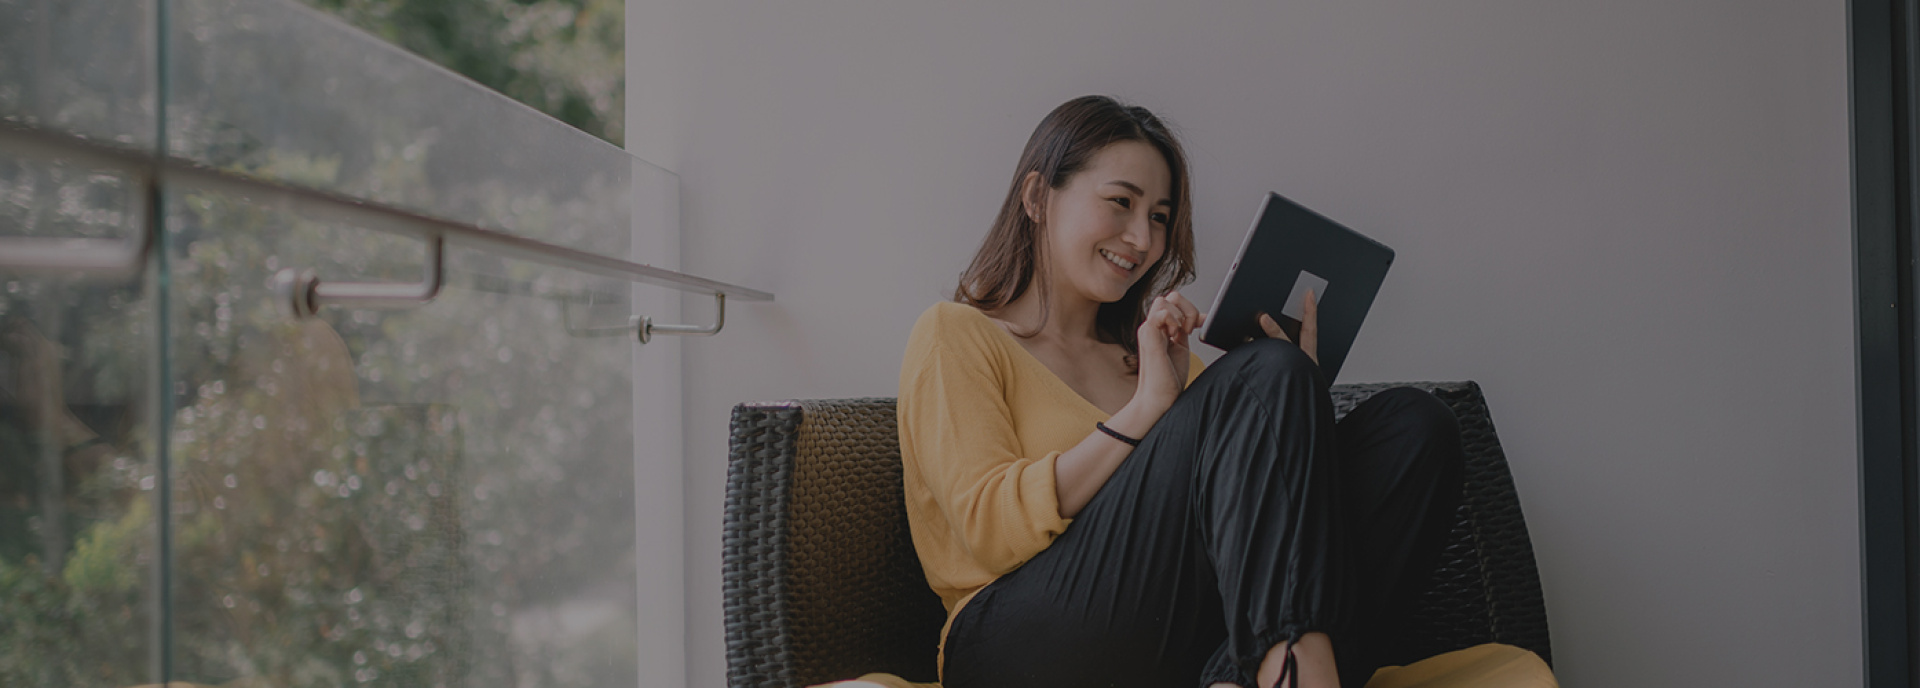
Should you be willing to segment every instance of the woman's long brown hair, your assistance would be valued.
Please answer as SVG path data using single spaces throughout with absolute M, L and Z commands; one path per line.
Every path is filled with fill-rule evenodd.
M 1049 313 L 1048 280 L 1044 270 L 1046 244 L 1043 227 L 1023 209 L 1022 190 L 1027 175 L 1036 171 L 1051 189 L 1060 189 L 1104 147 L 1122 141 L 1144 141 L 1164 156 L 1172 177 L 1172 210 L 1165 253 L 1120 300 L 1098 306 L 1095 335 L 1102 341 L 1121 344 L 1133 361 L 1138 353 L 1137 328 L 1143 322 L 1149 297 L 1192 282 L 1194 253 L 1188 168 L 1182 147 L 1162 121 L 1145 108 L 1127 105 L 1105 96 L 1081 96 L 1058 106 L 1036 127 L 1021 156 L 1005 200 L 978 253 L 960 279 L 953 299 L 991 313 L 1004 309 L 1036 286 L 1042 299 L 1042 327 Z M 1039 331 L 1033 332 L 1014 334 L 1028 338 Z

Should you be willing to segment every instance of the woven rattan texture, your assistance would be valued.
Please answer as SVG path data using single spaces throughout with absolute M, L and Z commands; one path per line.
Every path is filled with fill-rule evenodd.
M 724 629 L 730 686 L 799 686 L 794 674 L 790 616 L 787 600 L 787 524 L 792 462 L 802 413 L 800 406 L 741 406 L 735 408 L 731 418 L 728 482 L 723 521 L 723 593 Z
M 1430 391 L 1450 405 L 1460 423 L 1466 460 L 1463 501 L 1433 577 L 1420 597 L 1410 633 L 1414 633 L 1413 653 L 1404 662 L 1488 642 L 1506 643 L 1530 650 L 1552 663 L 1547 618 L 1533 551 L 1510 470 L 1493 428 L 1488 407 L 1479 386 L 1471 381 L 1447 383 L 1418 382 L 1335 385 L 1332 392 L 1339 417 L 1377 392 L 1396 386 L 1410 386 Z
M 730 686 L 786 687 L 811 685 L 877 671 L 925 682 L 936 681 L 934 659 L 945 608 L 927 585 L 912 545 L 904 508 L 894 402 L 893 398 L 813 401 L 736 407 L 733 416 L 723 558 L 725 621 Z
M 932 681 L 934 652 L 945 612 L 927 586 L 912 547 L 904 513 L 893 399 L 873 398 L 738 406 L 733 411 L 723 566 L 729 685 L 736 687 L 799 687 L 882 670 L 917 681 Z M 1432 391 L 1448 403 L 1460 419 L 1467 456 L 1466 497 L 1432 583 L 1422 595 L 1414 630 L 1422 656 L 1488 642 L 1504 642 L 1531 650 L 1551 661 L 1545 613 L 1533 556 L 1512 480 L 1478 385 L 1463 383 L 1404 383 Z M 1335 385 L 1333 395 L 1339 415 L 1391 384 Z
M 847 678 L 878 671 L 925 683 L 937 680 L 934 649 L 946 614 L 942 603 L 929 587 L 912 544 L 903 493 L 894 399 L 806 401 L 797 444 L 789 520 L 789 604 L 796 676 L 803 685 Z

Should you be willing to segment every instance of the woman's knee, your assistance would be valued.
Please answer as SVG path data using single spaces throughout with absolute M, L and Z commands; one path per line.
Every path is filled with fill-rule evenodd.
M 1230 374 L 1230 378 L 1244 384 L 1267 386 L 1283 381 L 1316 379 L 1319 374 L 1317 363 L 1295 344 L 1279 339 L 1261 338 L 1239 346 L 1216 362 L 1215 366 Z
M 1448 404 L 1430 392 L 1417 388 L 1404 386 L 1387 389 L 1375 394 L 1367 403 L 1383 405 L 1378 410 L 1383 422 L 1396 434 L 1417 438 L 1431 460 L 1454 463 L 1463 462 L 1462 441 L 1458 419 Z
M 1419 422 L 1434 424 L 1456 424 L 1457 422 L 1451 409 L 1445 402 L 1429 391 L 1417 387 L 1407 386 L 1397 386 L 1377 392 L 1367 400 L 1371 403 L 1380 403 L 1388 405 L 1392 410 L 1392 415 L 1404 415 Z

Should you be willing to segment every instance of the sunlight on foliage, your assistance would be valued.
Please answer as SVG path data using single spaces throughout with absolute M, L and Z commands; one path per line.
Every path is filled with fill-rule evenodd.
M 303 0 L 367 31 L 567 123 L 620 146 L 624 137 L 624 0 Z

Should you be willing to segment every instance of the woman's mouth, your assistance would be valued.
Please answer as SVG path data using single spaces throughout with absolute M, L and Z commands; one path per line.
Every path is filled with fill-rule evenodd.
M 1099 253 L 1110 263 L 1124 272 L 1130 274 L 1133 269 L 1137 266 L 1137 262 L 1130 261 L 1104 249 L 1099 249 Z

